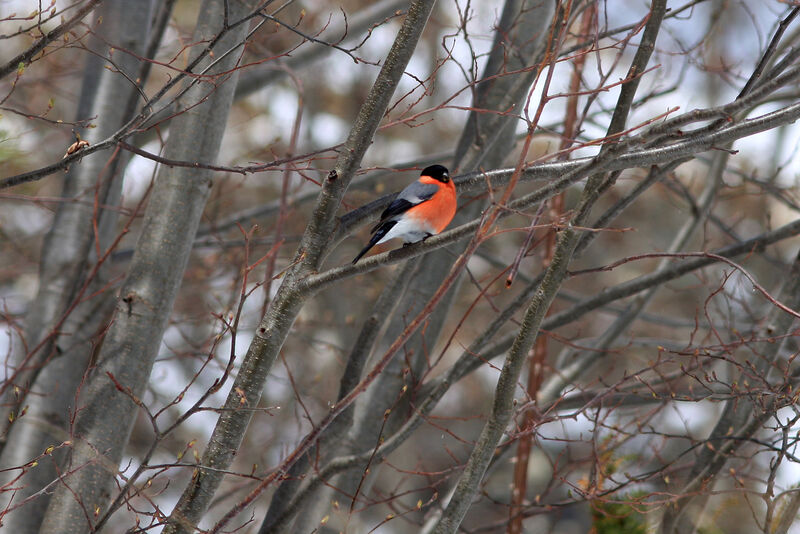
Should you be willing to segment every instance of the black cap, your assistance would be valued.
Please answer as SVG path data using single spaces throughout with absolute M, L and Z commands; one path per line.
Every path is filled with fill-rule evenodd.
M 428 176 L 439 181 L 444 182 L 449 181 L 449 172 L 447 168 L 441 165 L 432 165 L 427 167 L 421 172 L 421 176 Z

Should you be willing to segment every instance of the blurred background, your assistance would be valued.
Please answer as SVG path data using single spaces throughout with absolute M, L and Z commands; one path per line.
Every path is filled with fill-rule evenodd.
M 288 1 L 279 14 L 286 27 L 269 22 L 248 39 L 234 103 L 216 164 L 232 168 L 288 159 L 256 173 L 214 172 L 214 183 L 192 254 L 143 402 L 166 424 L 177 419 L 221 374 L 232 350 L 241 355 L 295 253 L 317 194 L 400 26 L 405 1 Z M 541 419 L 533 432 L 524 505 L 524 532 L 635 533 L 654 529 L 665 506 L 677 499 L 672 483 L 686 475 L 728 400 L 769 390 L 769 384 L 740 384 L 739 375 L 758 354 L 772 306 L 747 278 L 723 263 L 662 284 L 639 316 L 580 378 L 558 394 L 565 404 L 535 405 L 520 383 L 517 426 L 532 409 Z M 343 203 L 342 214 L 411 183 L 430 162 L 449 165 L 470 113 L 476 87 L 494 42 L 504 2 L 439 1 L 387 114 Z M 253 479 L 274 467 L 335 404 L 346 359 L 376 299 L 403 265 L 392 265 L 341 281 L 306 303 L 274 368 L 232 470 L 203 524 L 207 528 L 253 487 Z M 459 475 L 490 410 L 501 360 L 495 359 L 452 385 L 431 415 L 398 450 L 355 475 L 364 479 L 358 502 L 330 488 L 318 498 L 311 526 L 349 532 L 421 533 Z M 668 14 L 627 124 L 633 129 L 665 114 L 719 106 L 733 101 L 755 68 L 787 8 L 786 1 L 670 1 Z M 576 56 L 586 54 L 578 100 L 579 124 L 568 159 L 596 155 L 617 99 L 622 80 L 641 36 L 635 29 L 648 15 L 648 1 L 597 2 L 589 42 L 581 37 L 578 5 L 565 37 L 526 161 L 531 164 L 557 160 Z M 88 37 L 99 22 L 89 17 L 23 71 L 0 79 L 0 179 L 58 162 L 75 139 L 75 122 L 98 123 L 103 118 L 77 114 L 84 68 L 94 59 Z M 713 150 L 684 163 L 638 197 L 570 266 L 572 272 L 550 314 L 569 309 L 575 302 L 659 268 L 661 258 L 630 260 L 608 271 L 577 273 L 638 255 L 665 252 L 685 221 L 694 216 L 716 154 Z M 798 127 L 790 124 L 734 142 L 705 220 L 684 249 L 710 251 L 774 229 L 797 219 Z M 424 375 L 401 371 L 411 393 L 397 406 L 408 411 L 429 380 L 441 375 L 544 266 L 547 229 L 542 229 L 520 264 L 517 280 L 507 289 L 505 271 L 525 245 L 534 210 L 508 217 L 471 260 L 447 313 L 441 335 L 426 340 Z M 797 411 L 789 405 L 769 418 L 703 492 L 712 495 L 707 505 L 688 508 L 703 534 L 770 531 L 764 515 L 783 513 L 800 476 L 795 447 Z M 0 349 L 7 378 L 28 345 L 23 333 L 27 314 L 37 294 L 44 238 L 61 203 L 93 203 L 93 190 L 62 198 L 63 171 L 0 192 Z M 224 387 L 159 443 L 148 472 L 149 486 L 117 511 L 108 533 L 159 522 L 156 510 L 169 514 L 192 471 L 175 465 L 199 460 L 229 389 Z M 511 428 L 462 527 L 465 532 L 506 532 L 517 444 L 522 427 Z M 127 229 L 110 255 L 110 290 L 120 285 L 136 244 L 143 202 L 156 175 L 157 162 L 133 153 L 125 166 L 117 232 Z M 543 376 L 557 375 L 580 353 L 591 350 L 630 301 L 622 299 L 548 332 Z M 197 17 L 197 2 L 178 0 L 142 91 L 151 96 L 186 62 Z M 777 295 L 800 242 L 794 237 L 737 260 L 771 295 Z M 31 11 L 48 12 L 46 2 L 0 0 L 3 63 L 30 45 L 36 31 L 17 32 Z M 149 419 L 141 414 L 128 443 L 119 479 L 135 470 L 154 437 Z M 646 168 L 625 170 L 594 208 L 597 215 L 627 196 L 649 174 Z M 160 154 L 169 132 L 167 119 L 152 121 L 127 141 L 150 154 Z M 348 264 L 369 236 L 363 227 L 332 250 L 325 267 Z M 237 314 L 244 265 L 269 253 L 280 241 L 276 255 L 250 272 L 235 340 L 223 323 Z M 274 490 L 267 491 L 249 511 L 254 518 L 238 532 L 257 532 Z M 515 167 L 528 124 L 519 119 L 516 142 L 498 168 Z M 520 116 L 533 118 L 546 86 L 539 77 Z M 758 116 L 797 98 L 796 84 L 754 111 Z M 564 194 L 564 210 L 573 208 L 582 188 L 579 183 Z M 783 344 L 782 361 L 791 362 L 798 349 L 793 338 Z M 526 181 L 514 191 L 515 198 L 543 186 L 541 181 Z M 487 201 L 485 193 L 460 196 L 461 207 Z M 520 311 L 496 336 L 516 332 Z M 387 335 L 372 351 L 380 357 L 394 339 Z M 797 45 L 798 30 L 791 25 L 785 51 Z M 339 47 L 311 43 L 288 26 Z M 547 206 L 542 223 L 560 220 Z M 413 319 L 397 308 L 394 320 Z

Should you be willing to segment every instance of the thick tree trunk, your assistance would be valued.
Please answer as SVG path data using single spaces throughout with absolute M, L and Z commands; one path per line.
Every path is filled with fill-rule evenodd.
M 143 228 L 114 312 L 113 322 L 107 334 L 94 371 L 88 380 L 76 422 L 68 474 L 56 489 L 43 522 L 42 532 L 88 532 L 96 510 L 101 510 L 108 504 L 114 477 L 138 409 L 131 397 L 139 398 L 144 391 L 191 251 L 193 239 L 211 186 L 212 174 L 210 170 L 181 167 L 161 167 L 144 218 Z M 201 79 L 185 81 L 190 86 L 179 102 L 186 111 L 173 120 L 165 151 L 165 157 L 178 160 L 197 161 L 214 161 L 217 156 L 236 84 L 236 64 L 240 53 L 223 54 L 243 41 L 248 25 L 240 24 L 225 34 L 214 47 L 217 59 Z M 194 38 L 196 42 L 213 39 L 222 29 L 224 4 L 229 5 L 229 21 L 235 22 L 251 12 L 252 4 L 240 1 L 207 0 L 201 8 Z M 212 64 L 212 59 L 206 58 L 200 63 L 199 70 Z
M 2 507 L 15 506 L 29 498 L 33 501 L 3 518 L 4 526 L 17 534 L 36 533 L 49 501 L 49 493 L 33 496 L 57 478 L 56 465 L 63 462 L 66 449 L 56 448 L 52 455 L 41 458 L 35 468 L 28 464 L 51 447 L 57 447 L 69 439 L 68 430 L 76 389 L 81 382 L 92 352 L 93 338 L 110 310 L 110 295 L 104 292 L 75 306 L 81 286 L 88 284 L 85 295 L 100 289 L 107 280 L 106 269 L 101 268 L 87 281 L 92 262 L 97 262 L 93 221 L 98 225 L 98 249 L 104 251 L 113 239 L 118 214 L 116 210 L 99 208 L 96 214 L 92 202 L 65 202 L 60 205 L 42 251 L 39 292 L 28 315 L 26 334 L 30 353 L 15 383 L 18 387 L 3 406 L 3 421 L 9 421 L 9 413 L 19 414 L 24 408 L 24 415 L 14 417 L 0 460 L 0 469 L 11 469 L 2 473 L 0 483 L 5 484 L 12 480 L 16 491 L 4 493 Z M 84 138 L 91 142 L 103 139 L 117 130 L 129 117 L 128 102 L 139 94 L 131 81 L 138 77 L 141 62 L 131 54 L 115 54 L 114 65 L 126 75 L 104 68 L 103 57 L 108 56 L 108 46 L 93 38 L 89 45 L 97 48 L 98 56 L 88 54 L 77 118 L 82 120 L 92 116 L 97 127 L 82 131 Z M 70 169 L 66 176 L 62 196 L 67 199 L 91 200 L 97 187 L 99 206 L 114 206 L 118 203 L 126 154 L 107 150 L 90 155 Z M 135 4 L 121 0 L 103 3 L 95 22 L 99 35 L 113 46 L 143 54 L 148 35 L 150 3 Z

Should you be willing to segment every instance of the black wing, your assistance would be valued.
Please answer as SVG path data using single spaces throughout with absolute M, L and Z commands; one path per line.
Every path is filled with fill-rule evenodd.
M 382 213 L 379 222 L 371 231 L 373 233 L 386 221 L 409 210 L 412 207 L 430 199 L 438 190 L 438 186 L 434 184 L 423 184 L 417 181 L 411 184 L 399 193 L 395 199 L 390 204 Z
M 379 240 L 383 238 L 397 223 L 396 221 L 386 221 L 378 224 L 372 232 L 374 233 L 367 245 L 359 253 L 352 262 L 354 264 L 376 244 L 377 244 Z
M 403 213 L 415 205 L 417 205 L 406 199 L 397 198 L 390 203 L 390 204 L 381 214 L 379 222 L 371 229 L 370 233 L 375 233 L 382 224 L 392 217 L 399 215 Z

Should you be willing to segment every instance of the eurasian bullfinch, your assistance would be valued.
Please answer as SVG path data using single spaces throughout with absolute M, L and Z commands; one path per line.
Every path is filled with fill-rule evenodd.
M 377 225 L 371 230 L 372 236 L 369 242 L 353 261 L 353 265 L 375 245 L 394 238 L 402 238 L 405 244 L 414 243 L 441 232 L 453 219 L 457 205 L 456 191 L 447 168 L 441 165 L 432 165 L 423 170 L 419 179 L 401 191 L 383 212 Z

